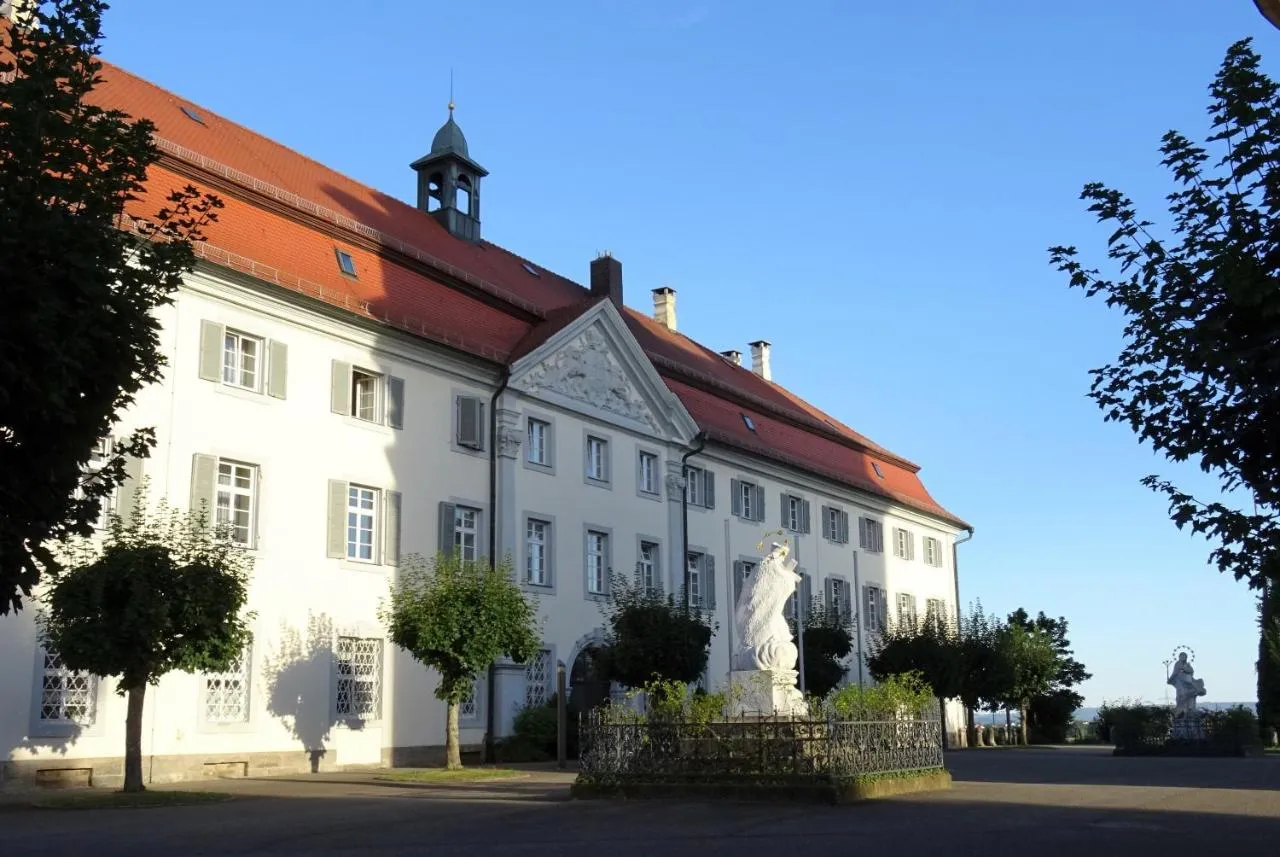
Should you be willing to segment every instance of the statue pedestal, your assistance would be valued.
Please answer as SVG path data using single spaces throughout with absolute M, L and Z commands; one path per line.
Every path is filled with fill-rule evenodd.
M 808 713 L 808 707 L 802 695 L 796 686 L 797 672 L 788 670 L 735 670 L 730 673 L 731 701 L 729 714 L 733 716 L 800 716 Z
M 1207 742 L 1208 734 L 1204 724 L 1203 714 L 1197 710 L 1192 710 L 1185 713 L 1176 714 L 1172 720 L 1170 736 L 1172 740 L 1184 742 Z

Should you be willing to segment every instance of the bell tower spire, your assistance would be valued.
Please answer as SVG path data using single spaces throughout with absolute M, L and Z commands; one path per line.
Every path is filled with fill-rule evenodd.
M 452 93 L 452 71 L 447 120 L 434 136 L 429 153 L 410 164 L 418 175 L 417 208 L 430 214 L 454 236 L 463 240 L 475 242 L 480 240 L 480 182 L 489 172 L 470 158 L 465 136 L 454 118 L 455 104 Z

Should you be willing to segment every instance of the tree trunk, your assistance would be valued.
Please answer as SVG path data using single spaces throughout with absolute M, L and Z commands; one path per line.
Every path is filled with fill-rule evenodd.
M 981 746 L 981 741 L 977 731 L 975 711 L 973 707 L 966 706 L 967 744 L 971 747 L 977 747 Z
M 1011 720 L 1011 709 L 1006 707 L 1006 718 L 1005 741 L 1006 744 L 1010 744 L 1014 743 L 1014 735 Z
M 1024 700 L 1020 706 L 1020 743 L 1024 746 L 1028 746 L 1028 708 L 1027 704 Z
M 123 792 L 140 792 L 145 790 L 142 772 L 142 726 L 146 683 L 142 682 L 128 688 L 127 695 L 125 764 Z
M 459 713 L 459 706 L 457 702 L 449 701 L 447 708 L 446 761 L 446 769 L 453 770 L 462 768 L 460 756 L 458 717 Z

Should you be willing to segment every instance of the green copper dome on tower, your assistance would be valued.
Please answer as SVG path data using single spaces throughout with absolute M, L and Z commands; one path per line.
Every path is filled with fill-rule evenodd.
M 448 119 L 444 125 L 438 130 L 433 139 L 430 151 L 431 155 L 454 154 L 469 157 L 467 142 L 461 128 L 453 119 L 454 104 L 450 101 Z

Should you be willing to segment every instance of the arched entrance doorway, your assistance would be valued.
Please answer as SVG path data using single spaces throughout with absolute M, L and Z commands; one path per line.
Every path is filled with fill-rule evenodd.
M 575 658 L 569 673 L 569 704 L 576 712 L 583 712 L 602 705 L 610 699 L 610 682 L 601 675 L 599 660 L 601 649 L 599 645 L 593 643 L 583 647 Z

